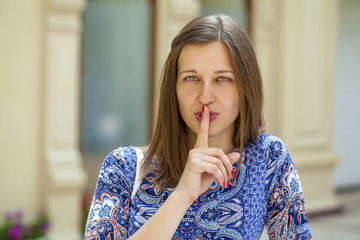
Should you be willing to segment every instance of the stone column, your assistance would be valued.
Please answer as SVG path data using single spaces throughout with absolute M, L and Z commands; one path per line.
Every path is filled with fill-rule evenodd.
M 43 27 L 43 2 L 39 0 L 25 1 L 17 0 L 0 1 L 0 31 L 1 35 L 0 46 L 0 170 L 0 222 L 1 224 L 7 211 L 14 211 L 18 209 L 24 211 L 26 222 L 32 221 L 44 204 L 43 191 L 43 182 L 42 128 L 42 83 Z
M 172 40 L 181 29 L 191 20 L 199 16 L 201 8 L 201 4 L 199 0 L 155 0 L 154 12 L 155 16 L 154 51 L 154 74 L 153 78 L 154 80 L 152 94 L 153 92 L 153 112 L 156 113 L 157 111 L 159 94 L 161 73 L 168 54 L 170 50 Z M 153 122 L 155 123 L 156 114 L 153 115 Z
M 82 41 L 82 17 L 85 0 L 48 0 L 45 18 L 45 54 L 44 58 L 45 80 L 44 109 L 45 113 L 44 120 L 44 148 L 47 177 L 46 200 L 53 224 L 49 235 L 50 239 L 69 240 L 81 239 L 80 221 L 81 217 L 81 197 L 86 178 L 82 163 L 82 158 L 80 150 L 81 116 L 81 63 Z
M 339 160 L 339 156 L 335 152 L 333 146 L 333 119 L 334 97 L 335 61 L 337 30 L 337 16 L 338 0 L 296 0 L 292 1 L 284 0 L 254 0 L 252 15 L 252 26 L 253 40 L 261 68 L 265 86 L 266 104 L 266 116 L 269 123 L 269 130 L 283 139 L 287 145 L 291 155 L 300 174 L 306 199 L 306 206 L 309 212 L 327 211 L 336 209 L 339 205 L 338 200 L 335 195 L 334 178 L 334 170 Z

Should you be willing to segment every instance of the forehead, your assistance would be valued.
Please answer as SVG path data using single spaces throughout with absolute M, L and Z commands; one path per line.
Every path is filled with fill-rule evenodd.
M 182 70 L 185 68 L 192 68 L 197 67 L 205 70 L 208 69 L 219 70 L 224 69 L 233 70 L 233 66 L 231 54 L 228 48 L 223 42 L 219 41 L 214 41 L 214 42 L 195 44 L 189 44 L 183 47 L 180 53 L 178 61 L 178 69 Z

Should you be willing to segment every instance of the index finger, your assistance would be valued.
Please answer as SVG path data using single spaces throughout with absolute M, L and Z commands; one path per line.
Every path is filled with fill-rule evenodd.
M 195 146 L 196 147 L 208 147 L 208 141 L 209 123 L 209 111 L 207 107 L 207 106 L 204 105 L 203 108 L 202 118 L 200 124 L 200 126 L 196 141 Z

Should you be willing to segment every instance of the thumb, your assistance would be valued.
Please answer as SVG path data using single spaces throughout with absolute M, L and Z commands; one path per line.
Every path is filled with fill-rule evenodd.
M 237 152 L 233 152 L 228 154 L 227 155 L 227 156 L 229 159 L 231 163 L 232 164 L 233 164 L 239 160 L 241 156 L 241 154 Z

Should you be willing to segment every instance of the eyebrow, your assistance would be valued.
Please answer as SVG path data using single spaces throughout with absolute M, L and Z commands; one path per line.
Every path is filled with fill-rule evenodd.
M 186 70 L 179 72 L 178 75 L 179 77 L 181 74 L 188 73 L 198 73 L 194 70 Z
M 229 73 L 234 74 L 234 72 L 230 70 L 220 70 L 213 72 L 216 74 Z M 180 72 L 179 71 L 178 76 L 185 73 L 197 73 L 197 71 L 193 70 L 185 70 Z
M 215 71 L 215 74 L 227 73 L 231 73 L 234 74 L 234 72 L 230 70 L 218 70 L 220 71 Z

